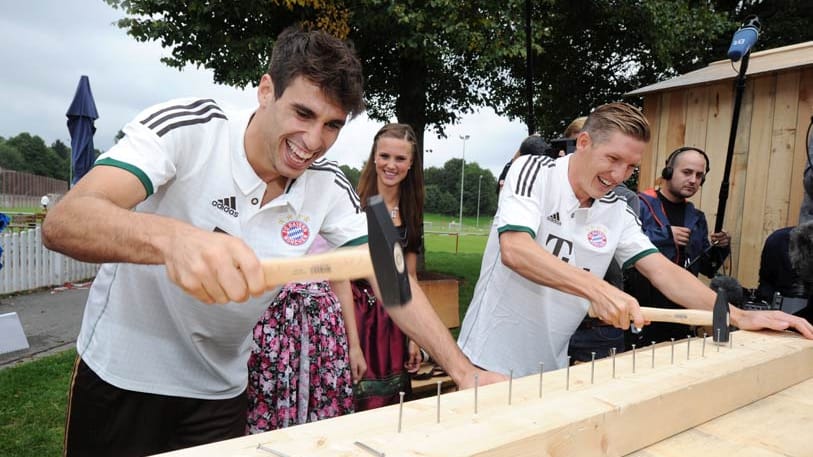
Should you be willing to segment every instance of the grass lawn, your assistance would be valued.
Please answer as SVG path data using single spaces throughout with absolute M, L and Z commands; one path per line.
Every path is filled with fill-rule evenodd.
M 14 367 L 0 370 L 0 456 L 33 457 L 61 455 L 67 395 L 73 363 L 76 356 L 75 350 L 69 350 L 62 353 L 18 365 Z M 481 231 L 476 231 L 476 219 L 470 217 L 472 230 L 468 229 L 468 218 L 464 218 L 464 234 L 458 239 L 457 235 L 427 233 L 425 238 L 427 270 L 450 275 L 460 279 L 460 294 L 459 299 L 461 320 L 470 301 L 479 273 L 482 255 L 487 239 L 486 235 L 491 218 L 485 223 L 481 216 L 480 223 Z M 438 216 L 435 220 L 439 221 L 444 218 Z
M 76 355 L 75 350 L 69 350 L 59 354 L 0 370 L 0 456 L 32 457 L 61 455 L 67 395 L 72 368 Z

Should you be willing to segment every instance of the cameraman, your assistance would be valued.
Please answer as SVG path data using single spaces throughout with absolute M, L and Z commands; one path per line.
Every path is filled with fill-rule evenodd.
M 810 283 L 813 279 L 809 276 L 813 260 L 805 248 L 813 237 L 813 220 L 794 227 L 787 227 L 776 230 L 766 239 L 761 255 L 757 293 L 758 298 L 768 303 L 772 303 L 774 295 L 777 291 L 782 297 L 782 310 L 789 313 L 802 317 L 810 321 L 813 316 L 813 309 L 810 305 L 811 290 Z

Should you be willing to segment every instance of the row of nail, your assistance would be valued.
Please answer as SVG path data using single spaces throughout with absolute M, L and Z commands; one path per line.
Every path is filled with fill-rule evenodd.
M 440 423 L 442 381 L 437 381 L 436 423 Z M 397 428 L 399 434 L 402 430 L 403 407 L 405 392 L 399 392 L 399 408 Z M 357 441 L 353 444 L 377 457 L 385 457 L 385 454 L 362 442 Z M 474 415 L 478 414 L 479 374 L 474 374 Z M 291 457 L 286 454 L 258 443 L 257 449 L 267 452 L 278 457 Z M 542 398 L 543 386 L 544 362 L 539 362 L 539 376 L 538 397 Z M 590 384 L 594 384 L 595 378 L 595 370 L 596 352 L 591 352 Z M 636 373 L 637 348 L 635 344 L 631 344 L 632 374 Z M 616 348 L 610 348 L 610 355 L 612 362 L 612 379 L 616 378 Z M 512 405 L 513 370 L 510 370 L 508 384 L 508 404 Z M 571 357 L 567 356 L 565 390 L 570 390 L 570 365 Z M 686 350 L 686 359 L 690 361 L 692 336 L 687 334 Z M 655 369 L 655 341 L 651 341 L 650 347 L 651 357 L 651 368 Z M 671 337 L 671 364 L 675 363 L 675 339 Z M 704 333 L 702 340 L 701 357 L 705 357 L 707 334 Z M 733 348 L 732 334 L 729 334 L 728 345 Z M 717 343 L 717 353 L 723 343 Z M 721 330 L 717 330 L 718 342 Z

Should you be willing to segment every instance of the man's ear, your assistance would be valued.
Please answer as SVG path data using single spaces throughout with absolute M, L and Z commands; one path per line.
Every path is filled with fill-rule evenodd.
M 261 106 L 265 107 L 267 103 L 273 102 L 275 98 L 274 87 L 273 82 L 270 75 L 266 73 L 262 77 L 259 85 L 257 91 L 258 102 L 259 102 Z
M 577 149 L 587 149 L 592 146 L 592 139 L 588 132 L 583 131 L 578 134 L 576 139 L 576 143 Z

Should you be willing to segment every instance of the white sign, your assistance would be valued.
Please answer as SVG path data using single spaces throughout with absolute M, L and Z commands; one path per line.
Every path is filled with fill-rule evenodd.
M 19 317 L 15 311 L 10 313 L 0 314 L 0 354 L 22 350 L 29 348 L 29 344 L 25 335 Z

